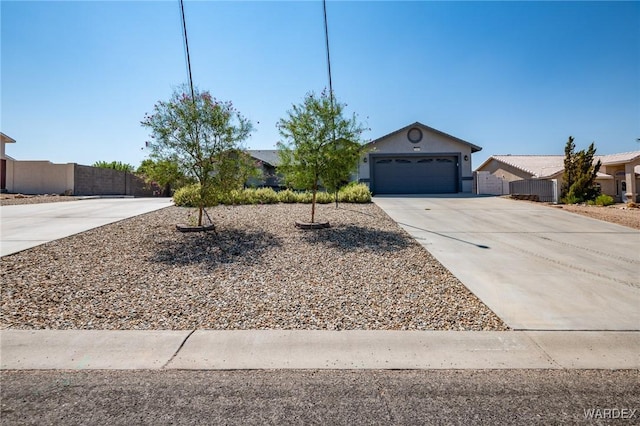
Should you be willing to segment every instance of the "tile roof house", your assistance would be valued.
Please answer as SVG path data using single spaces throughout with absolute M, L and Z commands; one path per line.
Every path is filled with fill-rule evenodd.
M 531 179 L 558 180 L 558 185 L 561 186 L 564 169 L 564 155 L 493 155 L 476 169 L 477 173 L 487 173 L 506 182 Z M 596 184 L 600 186 L 602 193 L 610 195 L 618 201 L 638 200 L 638 189 L 640 185 L 640 151 L 595 156 L 594 160 L 601 160 L 601 166 L 596 179 Z

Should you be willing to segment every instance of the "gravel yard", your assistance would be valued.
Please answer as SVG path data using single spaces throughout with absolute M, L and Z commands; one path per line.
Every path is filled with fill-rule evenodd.
M 1 328 L 30 329 L 351 329 L 418 330 L 506 330 L 506 325 L 424 249 L 373 204 L 356 205 L 344 204 L 338 209 L 331 205 L 318 205 L 317 219 L 331 221 L 331 229 L 302 231 L 293 227 L 294 220 L 308 220 L 310 205 L 220 206 L 209 210 L 219 233 L 178 233 L 174 224 L 187 222 L 187 209 L 171 207 L 82 233 L 2 258 L 0 272 L 2 291 Z
M 72 196 L 64 196 L 51 194 L 39 195 L 8 194 L 0 194 L 0 206 L 7 205 L 37 204 L 45 203 L 69 201 L 75 201 L 79 198 Z
M 640 229 L 640 209 L 636 208 L 628 208 L 623 204 L 618 204 L 616 205 L 604 207 L 605 206 L 571 205 L 563 205 L 559 207 L 566 211 L 613 223 L 629 227 L 636 229 Z

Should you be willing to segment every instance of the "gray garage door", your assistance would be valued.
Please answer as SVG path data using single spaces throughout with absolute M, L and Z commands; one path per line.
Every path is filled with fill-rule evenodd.
M 376 194 L 424 194 L 447 193 L 457 193 L 459 188 L 459 178 L 457 157 L 443 156 L 424 156 L 390 157 L 373 157 L 373 188 Z

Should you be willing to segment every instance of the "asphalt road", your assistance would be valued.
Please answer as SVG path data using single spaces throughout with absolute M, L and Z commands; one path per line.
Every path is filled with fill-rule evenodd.
M 262 371 L 2 371 L 1 420 L 3 425 L 20 424 L 102 424 L 116 425 L 123 424 L 364 424 L 552 424 L 567 423 L 602 424 L 603 419 L 593 420 L 586 417 L 591 413 L 632 418 L 619 419 L 620 424 L 638 424 L 640 420 L 640 383 L 638 370 L 501 370 L 381 371 Z

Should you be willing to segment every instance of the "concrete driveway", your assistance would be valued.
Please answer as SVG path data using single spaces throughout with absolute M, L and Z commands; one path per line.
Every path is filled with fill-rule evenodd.
M 0 206 L 1 225 L 0 230 L 0 256 L 6 256 L 57 239 L 62 238 L 97 227 L 173 205 L 170 198 L 98 198 L 63 202 L 35 204 Z
M 640 231 L 588 218 L 541 205 L 495 197 L 445 196 L 425 196 L 421 197 L 375 197 L 373 201 L 418 241 L 512 328 L 523 330 L 640 330 Z

